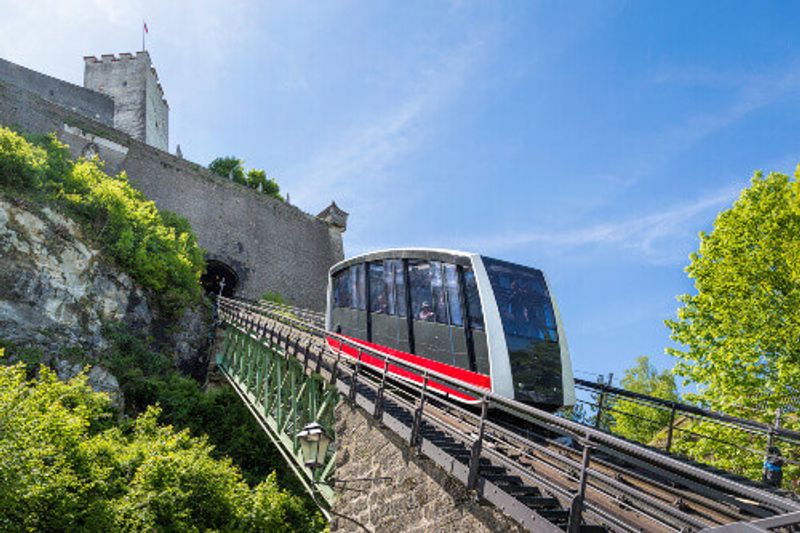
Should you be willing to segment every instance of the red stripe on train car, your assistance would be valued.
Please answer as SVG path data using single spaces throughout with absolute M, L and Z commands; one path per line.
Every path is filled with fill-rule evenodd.
M 380 352 L 385 353 L 399 359 L 489 391 L 491 390 L 491 383 L 490 376 L 466 370 L 420 356 L 411 354 L 351 337 L 341 336 L 349 340 Z M 475 402 L 476 398 L 453 389 L 439 382 L 429 380 L 428 386 L 435 390 L 466 402 Z M 388 368 L 389 373 L 416 383 L 423 383 L 423 377 L 419 374 L 390 364 Z M 382 371 L 384 366 L 384 361 L 378 357 L 363 352 L 360 361 Z M 353 358 L 358 358 L 358 349 L 352 345 L 344 344 L 341 352 Z M 339 341 L 332 337 L 327 337 L 327 343 L 334 350 L 338 350 L 340 345 Z

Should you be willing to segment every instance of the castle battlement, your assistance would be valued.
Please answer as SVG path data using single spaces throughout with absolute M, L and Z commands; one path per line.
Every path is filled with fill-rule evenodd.
M 140 51 L 134 53 L 126 52 L 115 54 L 102 54 L 99 59 L 93 55 L 84 56 L 83 58 L 85 63 L 99 63 L 119 61 L 130 60 L 137 60 L 141 59 L 150 62 L 149 52 L 145 51 Z

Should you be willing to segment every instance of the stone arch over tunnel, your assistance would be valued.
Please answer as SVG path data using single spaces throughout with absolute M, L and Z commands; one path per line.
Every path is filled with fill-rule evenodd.
M 206 272 L 202 275 L 200 280 L 205 292 L 210 294 L 219 295 L 221 290 L 224 297 L 233 297 L 239 287 L 239 277 L 236 272 L 232 267 L 221 261 L 208 258 L 207 263 Z

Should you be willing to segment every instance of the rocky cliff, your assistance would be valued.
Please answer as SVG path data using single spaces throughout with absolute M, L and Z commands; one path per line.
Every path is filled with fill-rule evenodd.
M 21 201 L 0 197 L 0 338 L 21 345 L 32 345 L 42 348 L 46 361 L 66 379 L 80 370 L 81 366 L 59 357 L 65 347 L 80 346 L 84 352 L 96 358 L 110 345 L 103 330 L 106 324 L 121 323 L 131 330 L 146 337 L 152 337 L 160 349 L 174 354 L 176 365 L 182 370 L 197 376 L 204 371 L 207 327 L 207 314 L 202 306 L 186 311 L 178 324 L 167 324 L 160 320 L 148 294 L 134 283 L 130 277 L 107 262 L 100 250 L 92 246 L 73 221 L 49 208 L 32 207 Z M 97 389 L 114 389 L 116 380 L 97 365 L 90 373 L 90 380 Z

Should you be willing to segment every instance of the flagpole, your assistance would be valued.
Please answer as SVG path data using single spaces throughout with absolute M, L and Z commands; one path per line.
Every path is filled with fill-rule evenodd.
M 143 20 L 142 33 L 142 51 L 144 51 L 146 50 L 145 45 L 145 24 L 146 24 Z

